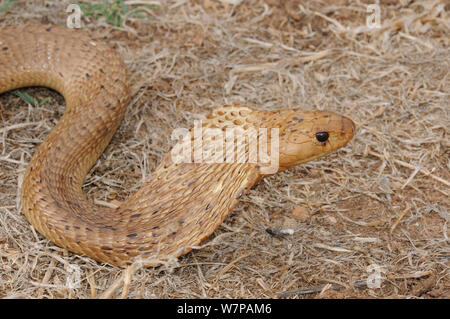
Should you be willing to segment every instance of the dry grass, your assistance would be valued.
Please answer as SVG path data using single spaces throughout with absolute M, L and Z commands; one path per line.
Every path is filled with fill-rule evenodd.
M 128 21 L 124 30 L 115 29 L 99 21 L 84 21 L 86 28 L 115 46 L 123 56 L 132 74 L 133 99 L 126 117 L 113 141 L 88 177 L 84 188 L 90 198 L 100 203 L 125 199 L 135 191 L 173 144 L 169 135 L 176 127 L 189 127 L 194 120 L 225 103 L 240 103 L 267 109 L 286 107 L 327 109 L 351 116 L 358 124 L 358 132 L 351 144 L 339 152 L 264 180 L 246 195 L 233 213 L 206 243 L 205 247 L 159 268 L 143 269 L 135 266 L 126 270 L 100 264 L 57 247 L 35 232 L 21 213 L 18 192 L 21 176 L 35 148 L 46 136 L 64 110 L 64 100 L 49 90 L 35 88 L 22 90 L 39 100 L 50 96 L 52 101 L 36 109 L 10 93 L 1 96 L 0 167 L 0 297 L 67 298 L 111 297 L 139 298 L 210 297 L 260 298 L 277 297 L 357 298 L 366 297 L 450 298 L 449 245 L 449 73 L 450 67 L 448 6 L 442 1 L 381 1 L 381 30 L 363 31 L 367 15 L 365 3 L 374 1 L 313 1 L 245 0 L 237 7 L 210 0 L 198 1 L 162 1 L 161 9 L 151 12 L 152 19 Z M 0 25 L 23 23 L 27 21 L 65 24 L 65 1 L 19 1 L 8 12 L 0 14 Z M 381 288 L 368 288 L 366 279 L 373 275 L 370 265 L 379 265 Z M 266 228 L 279 229 L 283 227 L 294 229 L 294 235 L 274 236 L 266 232 Z M 289 212 L 297 206 L 305 207 L 308 214 L 295 218 Z

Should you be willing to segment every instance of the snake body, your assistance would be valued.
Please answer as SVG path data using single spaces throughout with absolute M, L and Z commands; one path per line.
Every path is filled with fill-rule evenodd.
M 22 87 L 35 86 L 49 87 L 61 93 L 66 101 L 66 112 L 35 152 L 26 170 L 21 189 L 21 200 L 23 212 L 36 230 L 59 246 L 102 262 L 124 267 L 140 258 L 149 266 L 159 265 L 161 261 L 186 253 L 214 232 L 249 188 L 265 176 L 261 169 L 264 164 L 247 161 L 213 163 L 175 162 L 169 153 L 164 157 L 151 176 L 137 192 L 115 209 L 100 207 L 90 202 L 82 192 L 82 185 L 88 172 L 107 146 L 125 113 L 130 97 L 127 70 L 119 55 L 107 45 L 91 38 L 88 33 L 59 26 L 25 25 L 0 28 L 0 93 Z M 327 154 L 345 145 L 354 135 L 354 123 L 348 118 L 327 111 L 306 111 L 295 109 L 284 109 L 273 111 L 258 110 L 243 106 L 234 105 L 218 108 L 202 121 L 203 127 L 225 129 L 232 127 L 255 128 L 279 128 L 279 171 Z

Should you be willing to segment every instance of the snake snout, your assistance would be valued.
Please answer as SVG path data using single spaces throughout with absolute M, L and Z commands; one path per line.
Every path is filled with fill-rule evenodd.
M 328 137 L 329 138 L 325 141 L 318 140 L 318 144 L 322 144 L 323 151 L 324 155 L 339 149 L 347 144 L 353 137 L 355 133 L 355 125 L 353 121 L 348 117 L 336 114 L 329 112 L 323 114 L 322 121 L 318 121 L 316 128 L 315 126 L 316 135 L 316 139 L 320 138 L 319 132 L 326 132 Z
M 352 139 L 355 133 L 356 129 L 354 122 L 349 118 L 344 116 L 340 116 L 341 120 L 341 124 L 339 132 L 341 137 L 342 137 L 342 142 L 344 142 L 343 147 L 349 141 Z

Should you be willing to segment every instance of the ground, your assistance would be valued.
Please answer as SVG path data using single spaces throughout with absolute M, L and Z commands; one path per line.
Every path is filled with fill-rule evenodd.
M 450 298 L 449 191 L 450 182 L 449 139 L 449 4 L 444 1 L 380 1 L 380 28 L 367 28 L 367 19 L 373 12 L 366 6 L 374 1 L 243 0 L 234 5 L 224 1 L 193 1 L 159 1 L 160 5 L 149 8 L 139 17 L 129 14 L 123 26 L 113 27 L 101 17 L 82 17 L 82 26 L 97 38 L 109 43 L 122 55 L 131 75 L 132 99 L 126 117 L 108 148 L 87 177 L 84 188 L 90 199 L 101 205 L 126 199 L 151 172 L 174 143 L 169 137 L 175 128 L 191 126 L 193 122 L 223 104 L 238 103 L 262 109 L 293 107 L 330 110 L 351 117 L 357 125 L 357 133 L 349 145 L 335 153 L 263 180 L 245 196 L 219 229 L 198 249 L 166 265 L 147 269 L 132 267 L 124 270 L 73 254 L 56 246 L 34 231 L 22 213 L 18 196 L 21 179 L 30 157 L 64 111 L 64 99 L 56 93 L 40 87 L 20 90 L 43 104 L 36 108 L 10 92 L 0 96 L 0 297 L 67 298 L 111 297 L 118 298 Z M 14 1 L 10 8 L 0 12 L 0 26 L 29 22 L 65 25 L 69 1 Z M 278 235 L 282 229 L 293 229 L 293 234 Z

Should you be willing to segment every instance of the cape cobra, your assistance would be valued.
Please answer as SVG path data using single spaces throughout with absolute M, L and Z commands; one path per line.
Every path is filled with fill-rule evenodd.
M 59 26 L 28 25 L 21 26 L 7 26 L 0 29 L 0 93 L 22 87 L 37 86 L 49 87 L 61 93 L 66 101 L 65 113 L 33 155 L 27 168 L 21 188 L 22 210 L 35 229 L 57 245 L 76 253 L 89 256 L 98 261 L 125 267 L 139 258 L 147 266 L 155 266 L 168 259 L 187 253 L 215 231 L 250 187 L 267 175 L 261 171 L 265 164 L 260 161 L 228 161 L 181 163 L 175 162 L 169 153 L 164 157 L 151 176 L 138 191 L 116 209 L 100 207 L 90 202 L 82 192 L 82 185 L 88 172 L 107 146 L 123 117 L 130 98 L 126 68 L 119 55 L 107 45 L 92 38 L 88 33 Z M 296 109 L 282 109 L 273 111 L 259 110 L 244 106 L 234 105 L 218 108 L 203 120 L 202 127 L 223 129 L 241 127 L 245 129 L 278 128 L 279 140 L 279 171 L 319 157 L 341 148 L 352 138 L 355 128 L 351 119 L 326 111 L 307 111 Z M 247 146 L 243 152 L 250 152 Z

